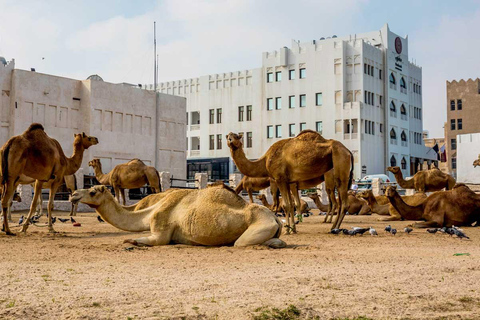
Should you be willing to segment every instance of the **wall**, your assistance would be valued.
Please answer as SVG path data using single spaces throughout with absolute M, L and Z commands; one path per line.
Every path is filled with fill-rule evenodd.
M 476 184 L 480 184 L 480 167 L 473 168 L 473 161 L 477 159 L 480 153 L 480 132 L 475 134 L 464 134 L 456 136 L 457 142 L 457 182 L 469 183 Z

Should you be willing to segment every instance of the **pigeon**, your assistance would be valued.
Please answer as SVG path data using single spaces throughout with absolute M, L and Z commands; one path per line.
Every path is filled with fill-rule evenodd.
M 56 217 L 52 217 L 52 225 L 55 223 L 57 218 Z
M 352 229 L 358 234 L 361 234 L 362 235 L 366 232 L 370 230 L 370 228 L 362 228 L 356 227 Z
M 340 229 L 336 228 L 334 229 L 333 229 L 329 232 L 332 234 L 338 235 L 338 234 L 342 232 L 343 229 Z
M 397 229 L 391 229 L 391 234 L 393 234 L 395 236 L 397 232 Z
M 412 228 L 406 227 L 405 226 L 404 231 L 405 233 L 410 234 L 410 232 L 414 231 L 413 230 Z
M 342 234 L 348 235 L 349 234 L 348 231 L 350 230 L 346 229 L 342 229 L 340 230 L 344 233 Z
M 440 232 L 444 234 L 448 233 L 446 231 L 446 229 L 448 228 L 444 227 L 440 229 L 438 229 L 438 232 Z
M 450 234 L 448 235 L 453 236 L 455 233 L 453 228 L 446 228 L 446 230 L 445 230 L 447 234 Z
M 76 223 L 76 220 L 72 217 L 70 217 L 70 220 L 72 223 Z
M 101 223 L 106 222 L 101 218 L 102 217 L 98 215 L 97 218 L 97 220 Z
M 384 231 L 385 229 L 385 232 L 391 232 L 391 228 L 392 230 L 391 225 L 387 225 L 389 226 L 385 227 Z
M 17 224 L 21 225 L 24 221 L 24 215 L 22 215 L 19 220 L 19 223 Z
M 63 223 L 64 223 L 70 220 L 71 219 L 66 218 L 68 219 L 58 218 L 59 221 Z
M 370 227 L 369 231 L 372 236 L 378 236 L 378 234 L 375 229 L 374 229 Z
M 459 230 L 461 229 L 453 229 L 456 236 L 461 239 L 462 238 L 471 239 L 462 231 Z
M 436 228 L 430 228 L 426 230 L 428 232 L 432 234 L 434 234 L 440 229 Z

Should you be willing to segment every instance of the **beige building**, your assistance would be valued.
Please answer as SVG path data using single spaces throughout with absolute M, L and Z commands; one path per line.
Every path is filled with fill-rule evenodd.
M 76 80 L 24 70 L 14 69 L 14 60 L 8 62 L 0 56 L 0 146 L 12 136 L 20 134 L 34 121 L 43 124 L 48 135 L 58 140 L 68 156 L 72 153 L 73 134 L 82 132 L 99 138 L 99 144 L 87 150 L 81 167 L 84 173 L 93 173 L 87 162 L 94 157 L 100 158 L 105 172 L 109 171 L 116 165 L 138 157 L 149 165 L 155 166 L 159 171 L 169 171 L 175 177 L 186 178 L 186 156 L 185 152 L 186 130 L 186 98 L 159 93 L 155 97 L 155 92 L 141 89 L 127 84 L 116 84 L 105 82 L 98 76 L 92 76 L 85 80 Z
M 445 136 L 447 147 L 447 154 L 448 172 L 456 176 L 457 167 L 457 146 L 458 140 L 457 135 L 460 135 L 480 132 L 480 123 L 479 119 L 480 105 L 480 78 L 475 80 L 469 79 L 467 81 L 463 80 L 458 81 L 454 80 L 450 82 L 447 80 L 447 122 L 445 128 Z

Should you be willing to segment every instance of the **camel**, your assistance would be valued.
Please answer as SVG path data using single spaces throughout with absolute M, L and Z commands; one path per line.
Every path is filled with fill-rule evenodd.
M 77 190 L 71 196 L 70 201 L 84 203 L 95 209 L 98 214 L 107 222 L 122 230 L 133 232 L 141 232 L 150 230 L 151 236 L 125 240 L 124 242 L 139 246 L 150 246 L 167 245 L 172 243 L 192 245 L 217 246 L 233 245 L 239 247 L 255 245 L 265 245 L 274 248 L 282 248 L 286 246 L 285 242 L 279 239 L 282 227 L 280 220 L 271 213 L 268 209 L 256 204 L 248 204 L 239 196 L 230 190 L 220 186 L 197 190 L 171 189 L 158 195 L 158 201 L 153 205 L 144 209 L 129 211 L 122 207 L 104 185 L 99 185 L 88 189 Z
M 264 189 L 270 187 L 270 179 L 268 178 L 259 178 L 249 177 L 245 175 L 242 179 L 238 186 L 235 189 L 235 193 L 238 194 L 243 190 L 245 189 L 247 191 L 250 201 L 250 203 L 254 203 L 253 198 L 252 192 L 255 191 L 259 191 Z
M 4 220 L 4 228 L 7 235 L 15 235 L 9 230 L 7 215 L 7 208 L 10 206 L 15 189 L 15 185 L 22 174 L 31 178 L 36 179 L 34 195 L 28 216 L 22 228 L 22 232 L 26 232 L 31 218 L 34 212 L 41 194 L 41 190 L 44 182 L 51 183 L 50 188 L 48 206 L 48 224 L 49 232 L 55 232 L 52 225 L 52 216 L 54 196 L 58 188 L 66 175 L 73 175 L 81 166 L 84 151 L 93 145 L 99 144 L 96 137 L 88 136 L 84 133 L 78 134 L 74 134 L 73 153 L 70 158 L 66 157 L 61 146 L 57 140 L 51 138 L 46 134 L 42 125 L 37 123 L 32 123 L 25 132 L 20 135 L 10 138 L 0 151 L 3 191 L 2 205 Z
M 160 180 L 158 172 L 154 167 L 145 165 L 145 163 L 139 159 L 133 159 L 126 163 L 115 166 L 113 170 L 107 174 L 103 174 L 100 159 L 94 159 L 89 162 L 89 166 L 92 166 L 94 170 L 96 178 L 102 185 L 111 185 L 113 188 L 118 202 L 120 203 L 120 195 L 123 197 L 123 205 L 126 205 L 125 189 L 132 189 L 139 188 L 147 184 L 149 184 L 153 188 L 156 193 L 161 192 Z
M 366 201 L 370 207 L 373 213 L 380 215 L 390 215 L 390 213 L 389 209 L 391 205 L 390 204 L 387 197 L 385 196 L 379 196 L 375 197 L 373 194 L 372 190 L 364 190 L 357 193 L 357 197 L 358 197 Z M 386 199 L 387 203 L 383 204 L 380 204 L 379 201 L 381 199 Z
M 478 195 L 464 184 L 456 184 L 452 190 L 437 192 L 430 195 L 423 203 L 413 206 L 406 204 L 399 195 L 395 187 L 387 187 L 387 196 L 393 205 L 405 220 L 425 220 L 425 222 L 416 222 L 413 226 L 419 228 L 443 227 L 462 226 L 468 226 L 474 223 L 480 221 L 480 195 Z
M 265 195 L 264 194 L 260 194 L 256 196 L 257 199 L 261 201 L 263 205 L 276 213 L 276 212 L 281 211 L 286 212 L 285 209 L 285 204 L 283 200 L 283 198 L 279 198 L 278 203 L 278 208 L 275 204 L 275 201 L 271 206 L 268 202 Z M 297 210 L 296 204 L 295 206 L 295 210 L 299 213 L 305 213 L 309 212 L 309 208 L 307 203 L 303 200 L 301 198 L 300 203 L 301 203 L 300 207 L 300 210 Z
M 367 203 L 363 200 L 357 199 L 352 191 L 348 191 L 348 200 L 347 212 L 350 214 L 355 214 L 362 215 L 371 214 L 371 210 Z M 314 202 L 319 210 L 323 212 L 328 212 L 323 222 L 324 223 L 331 222 L 333 218 L 333 215 L 338 213 L 332 211 L 331 213 L 327 211 L 329 207 L 321 203 L 318 193 L 312 193 L 308 195 Z
M 331 228 L 339 228 L 343 220 L 346 210 L 348 197 L 347 192 L 351 185 L 353 177 L 353 154 L 340 142 L 323 138 L 319 133 L 311 130 L 304 130 L 295 137 L 281 140 L 273 144 L 261 158 L 255 161 L 251 161 L 247 159 L 243 150 L 242 134 L 229 133 L 226 137 L 228 146 L 232 157 L 238 169 L 245 175 L 253 177 L 269 177 L 274 180 L 285 202 L 287 218 L 286 228 L 287 234 L 291 232 L 296 233 L 296 229 L 293 214 L 294 210 L 290 186 L 293 183 L 305 183 L 309 181 L 316 183 L 309 186 L 315 186 L 324 180 L 324 176 L 329 170 L 334 169 L 334 180 L 339 194 L 340 212 Z M 298 192 L 292 192 L 296 203 L 300 203 Z
M 474 169 L 476 166 L 480 166 L 480 154 L 479 154 L 477 159 L 476 160 L 475 159 L 473 163 Z
M 442 171 L 437 168 L 429 169 L 431 170 L 420 171 L 415 174 L 412 179 L 408 180 L 403 180 L 403 175 L 401 169 L 397 166 L 392 167 L 388 167 L 387 170 L 393 173 L 397 182 L 402 188 L 407 189 L 414 189 L 420 192 L 430 192 L 442 190 L 444 188 L 447 190 L 451 190 L 455 184 L 455 179 L 451 176 L 442 172 Z

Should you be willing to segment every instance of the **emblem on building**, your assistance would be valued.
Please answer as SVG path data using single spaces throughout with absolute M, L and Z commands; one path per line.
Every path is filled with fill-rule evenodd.
M 400 38 L 398 37 L 396 37 L 395 42 L 395 49 L 397 53 L 397 54 L 401 54 L 402 50 L 402 42 Z

